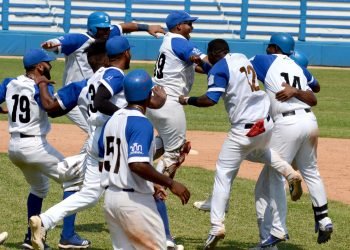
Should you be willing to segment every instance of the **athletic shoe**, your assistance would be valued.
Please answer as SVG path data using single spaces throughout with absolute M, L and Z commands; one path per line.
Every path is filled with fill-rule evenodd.
M 197 201 L 193 203 L 193 206 L 198 209 L 205 212 L 209 212 L 211 208 L 211 196 L 210 196 L 205 200 L 201 201 Z M 229 203 L 227 203 L 225 210 L 226 214 L 228 212 L 229 208 Z
M 184 250 L 184 246 L 182 245 L 177 245 L 174 241 L 167 239 L 166 243 L 167 247 L 167 250 Z
M 34 249 L 32 245 L 31 239 L 29 235 L 27 234 L 25 234 L 25 238 L 22 245 L 21 245 L 23 249 L 30 249 L 30 250 Z M 44 250 L 51 250 L 50 246 L 45 243 L 44 244 Z
M 295 172 L 296 174 L 294 175 L 290 178 L 287 177 L 289 186 L 289 190 L 291 198 L 292 201 L 296 201 L 299 200 L 302 195 L 303 192 L 301 184 L 302 178 L 299 173 Z
M 32 237 L 31 241 L 33 249 L 38 250 L 43 250 L 44 248 L 46 237 L 46 231 L 42 224 L 42 221 L 40 217 L 38 216 L 31 216 L 29 220 L 29 225 L 31 229 L 32 233 Z
M 181 147 L 179 150 L 181 152 L 179 152 L 180 154 L 176 162 L 171 165 L 164 168 L 163 170 L 163 174 L 173 179 L 177 170 L 182 164 L 185 160 L 186 156 L 187 156 L 191 149 L 191 143 L 190 141 L 186 141 Z
M 58 246 L 61 249 L 84 249 L 90 247 L 91 243 L 89 240 L 81 238 L 76 232 L 73 236 L 68 239 L 63 239 L 61 234 L 61 238 L 59 243 Z
M 270 234 L 267 239 L 263 240 L 260 245 L 260 247 L 264 249 L 268 247 L 272 247 L 281 242 L 284 241 L 288 240 L 289 238 L 288 234 L 286 234 L 284 238 L 278 238 Z
M 0 234 L 0 245 L 4 243 L 8 237 L 8 233 L 7 232 L 3 232 L 1 233 Z
M 328 217 L 326 217 L 316 223 L 316 230 L 314 231 L 318 232 L 318 236 L 317 243 L 321 244 L 326 242 L 331 239 L 331 235 L 333 231 L 333 225 L 331 219 Z
M 215 249 L 215 248 L 217 244 L 220 239 L 224 239 L 225 235 L 225 234 L 216 235 L 210 234 L 209 234 L 204 246 L 204 250 L 208 250 Z

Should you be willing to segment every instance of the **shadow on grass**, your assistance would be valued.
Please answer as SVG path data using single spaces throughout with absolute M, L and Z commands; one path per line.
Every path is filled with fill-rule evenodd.
M 246 250 L 252 248 L 253 248 L 258 244 L 255 242 L 242 242 L 231 240 L 220 240 L 217 245 L 215 249 L 222 250 Z M 179 237 L 177 238 L 176 239 L 176 243 L 179 244 L 184 244 L 187 250 L 188 249 L 193 249 L 202 250 L 204 246 L 205 241 L 201 238 L 193 238 Z M 302 250 L 306 248 L 304 248 L 295 244 L 287 243 L 282 243 L 278 244 L 278 249 L 283 250 L 283 249 L 290 250 Z

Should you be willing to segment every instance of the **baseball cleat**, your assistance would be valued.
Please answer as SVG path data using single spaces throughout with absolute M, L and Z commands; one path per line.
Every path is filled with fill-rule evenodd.
M 260 245 L 259 243 L 259 245 L 255 246 L 257 247 L 249 248 L 249 250 L 278 250 L 278 247 L 276 245 L 269 247 L 262 248 Z
M 8 237 L 8 233 L 7 232 L 3 232 L 1 233 L 0 234 L 0 245 L 4 243 Z
M 89 240 L 81 238 L 76 232 L 73 236 L 68 239 L 63 239 L 62 236 L 58 245 L 59 249 L 84 249 L 90 247 L 91 243 Z
M 331 235 L 333 231 L 333 225 L 331 219 L 328 217 L 326 217 L 321 220 L 317 222 L 316 227 L 316 232 L 318 232 L 318 236 L 317 243 L 320 244 L 325 243 L 329 240 L 331 239 Z
M 302 178 L 299 173 L 296 172 L 296 173 L 292 178 L 288 179 L 289 189 L 290 194 L 291 198 L 292 201 L 296 201 L 300 199 L 302 195 L 303 192 L 301 184 Z
M 186 141 L 181 147 L 180 150 L 180 154 L 176 162 L 169 166 L 164 168 L 163 173 L 164 174 L 173 179 L 177 170 L 182 164 L 185 160 L 186 156 L 187 156 L 191 149 L 191 143 L 190 141 Z
M 46 232 L 45 228 L 42 226 L 42 222 L 40 217 L 38 216 L 31 216 L 29 220 L 29 225 L 31 229 L 32 233 L 32 237 L 31 241 L 33 249 L 38 250 L 44 250 L 45 248 Z
M 267 248 L 272 247 L 281 242 L 284 241 L 288 240 L 289 238 L 288 234 L 285 235 L 282 239 L 274 236 L 270 234 L 267 239 L 263 240 L 259 246 L 261 247 L 259 248 L 265 249 L 269 249 Z
M 34 249 L 32 245 L 31 239 L 30 236 L 31 235 L 25 234 L 25 238 L 21 246 L 22 246 L 22 249 L 29 250 L 27 249 L 31 250 Z M 44 250 L 51 250 L 50 246 L 45 243 L 44 244 Z
M 184 246 L 183 245 L 179 245 L 177 244 L 173 241 L 167 239 L 166 243 L 167 247 L 167 250 L 184 250 Z
M 215 249 L 215 248 L 217 244 L 220 239 L 224 239 L 225 235 L 226 234 L 215 235 L 209 234 L 204 246 L 204 250 L 208 250 Z
M 193 204 L 193 206 L 199 210 L 206 212 L 209 212 L 211 209 L 211 196 L 209 196 L 206 200 L 200 201 L 195 201 Z M 229 203 L 227 203 L 225 210 L 226 214 L 228 212 L 229 208 Z

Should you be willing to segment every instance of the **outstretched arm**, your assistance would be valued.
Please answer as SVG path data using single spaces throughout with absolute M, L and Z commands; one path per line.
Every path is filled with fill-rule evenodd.
M 199 97 L 193 97 L 179 96 L 179 100 L 180 104 L 185 105 L 192 105 L 198 107 L 209 107 L 215 105 L 216 103 L 212 100 L 205 94 Z
M 144 24 L 134 23 L 130 22 L 132 23 L 123 23 L 119 25 L 122 27 L 123 33 L 129 33 L 137 31 L 145 31 L 149 33 L 151 35 L 155 37 L 158 37 L 157 33 L 165 34 L 165 32 L 163 28 L 159 25 L 152 25 Z

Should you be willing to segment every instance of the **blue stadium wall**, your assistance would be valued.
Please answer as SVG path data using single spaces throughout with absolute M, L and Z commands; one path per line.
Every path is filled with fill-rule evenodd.
M 309 59 L 309 64 L 312 65 L 330 66 L 349 67 L 350 65 L 350 43 L 328 42 L 304 42 L 296 41 L 296 48 L 306 52 Z M 45 33 L 4 31 L 0 31 L 0 55 L 21 56 L 29 48 L 37 47 L 44 41 L 51 38 L 62 35 L 62 33 Z M 132 51 L 133 60 L 156 60 L 159 48 L 162 40 L 147 36 L 137 36 L 127 35 L 128 39 L 133 46 Z M 231 52 L 239 52 L 251 57 L 257 54 L 264 54 L 266 47 L 268 41 L 238 40 L 227 40 L 230 46 Z M 202 51 L 206 51 L 207 44 L 211 39 L 192 38 L 193 41 Z
M 348 14 L 350 10 L 349 1 L 341 0 L 323 0 L 277 1 L 281 4 L 283 1 L 286 5 L 271 5 L 271 1 L 264 4 L 262 0 L 257 4 L 250 0 L 232 1 L 222 0 L 218 9 L 217 1 L 199 0 L 181 0 L 163 1 L 164 9 L 149 8 L 155 13 L 153 17 L 143 17 L 145 12 L 144 5 L 159 4 L 160 0 L 88 0 L 80 2 L 113 3 L 112 7 L 96 7 L 92 8 L 109 12 L 126 13 L 121 16 L 113 16 L 112 23 L 131 22 L 163 23 L 165 17 L 171 8 L 184 9 L 193 15 L 202 16 L 195 24 L 195 31 L 204 35 L 191 39 L 202 51 L 206 51 L 207 43 L 215 37 L 224 37 L 228 42 L 232 52 L 244 53 L 249 57 L 259 54 L 264 54 L 269 37 L 276 29 L 290 32 L 296 39 L 296 48 L 302 51 L 308 56 L 310 65 L 349 67 L 350 63 L 350 18 Z M 74 19 L 86 20 L 88 6 L 74 6 L 74 1 L 64 0 L 61 5 L 47 7 L 43 4 L 33 4 L 29 1 L 13 3 L 9 0 L 0 0 L 1 9 L 0 48 L 0 55 L 21 56 L 27 49 L 40 46 L 43 41 L 62 35 L 66 32 L 74 32 L 74 28 L 85 29 L 85 23 L 74 23 Z M 162 39 L 157 39 L 150 36 L 127 35 L 132 45 L 133 60 L 156 60 Z M 57 24 L 63 32 L 46 32 L 30 31 L 28 24 L 40 27 L 51 27 Z M 38 16 L 45 18 L 53 15 L 62 19 L 61 23 L 56 23 L 31 21 L 31 18 Z M 224 13 L 229 20 L 232 30 L 219 29 L 221 24 L 223 28 L 227 21 L 221 20 L 211 20 L 210 15 L 219 17 Z M 37 13 L 35 8 L 44 9 L 53 7 L 63 10 L 59 13 Z M 291 21 L 285 23 L 272 21 L 277 18 Z M 238 11 L 221 11 L 225 8 L 238 8 Z M 261 39 L 251 39 L 255 35 L 261 35 Z M 320 41 L 310 41 L 310 38 L 320 38 Z M 312 20 L 321 20 L 321 22 L 312 24 Z M 318 14 L 325 11 L 331 13 L 324 15 Z M 16 26 L 22 26 L 22 30 L 16 30 Z M 262 21 L 258 19 L 262 17 L 267 18 Z M 124 4 L 116 8 L 116 4 Z M 258 31 L 253 29 L 252 27 L 258 27 Z M 205 12 L 200 8 L 206 7 Z M 231 34 L 232 38 L 225 37 Z M 264 11 L 268 8 L 271 12 Z M 23 20 L 18 20 L 21 15 Z M 313 28 L 316 32 L 310 32 Z M 142 8 L 137 6 L 143 4 Z M 250 10 L 255 8 L 255 12 Z M 334 12 L 338 13 L 332 16 Z M 340 6 L 332 6 L 336 4 Z

